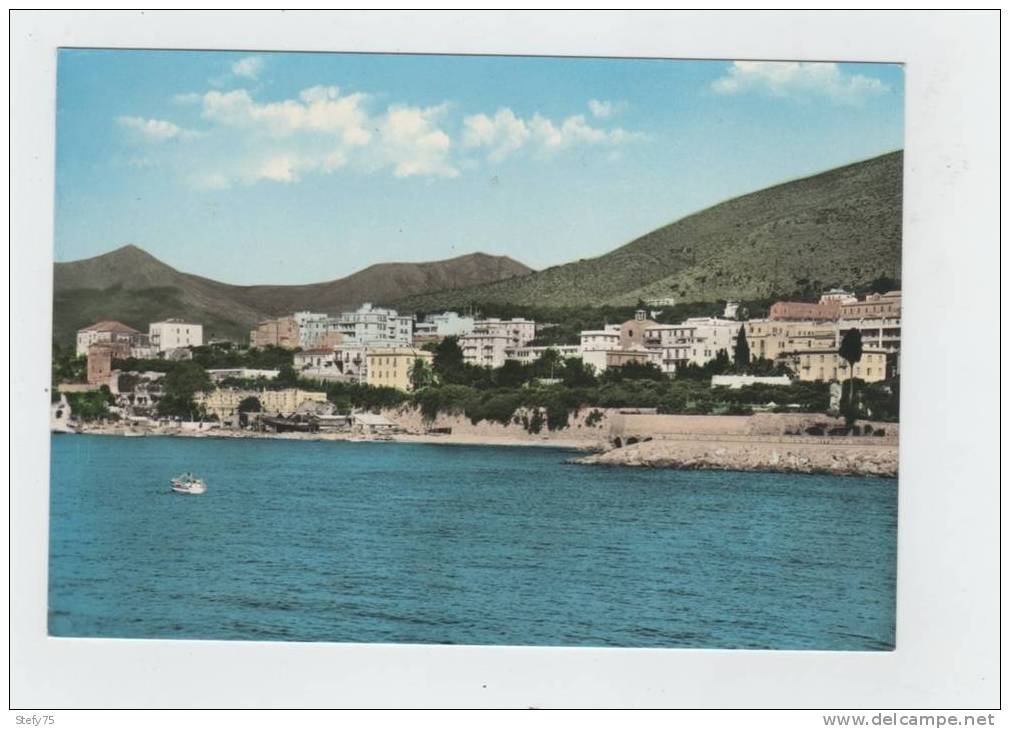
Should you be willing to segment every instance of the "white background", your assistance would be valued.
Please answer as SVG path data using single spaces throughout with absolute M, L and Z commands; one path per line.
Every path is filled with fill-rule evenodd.
M 27 714 L 84 707 L 481 707 L 755 707 L 835 709 L 992 709 L 999 704 L 999 489 L 996 387 L 1000 374 L 995 321 L 999 311 L 999 15 L 988 13 L 718 12 L 664 13 L 287 13 L 15 12 L 11 38 L 11 385 L 11 706 Z M 443 52 L 717 58 L 886 61 L 906 64 L 906 146 L 903 272 L 903 358 L 897 650 L 889 653 L 757 652 L 698 650 L 572 649 L 53 639 L 46 638 L 49 363 L 51 328 L 55 70 L 57 46 L 408 52 Z M 813 715 L 805 725 L 824 725 Z

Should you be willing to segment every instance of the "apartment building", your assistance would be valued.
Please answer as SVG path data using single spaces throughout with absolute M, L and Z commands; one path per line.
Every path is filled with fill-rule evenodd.
M 149 337 L 151 345 L 158 353 L 180 348 L 203 346 L 203 328 L 202 324 L 187 321 L 180 319 L 169 319 L 149 324 Z
M 551 346 L 529 346 L 506 349 L 506 359 L 518 361 L 523 364 L 531 364 L 537 361 L 549 350 L 554 350 L 558 352 L 562 360 L 570 358 L 582 358 L 582 352 L 579 345 L 555 345 Z
M 622 366 L 628 363 L 633 362 L 644 364 L 653 364 L 662 367 L 662 354 L 659 350 L 637 349 L 618 349 L 609 350 L 589 350 L 582 353 L 583 362 L 590 365 L 598 375 L 608 369 Z
M 291 315 L 298 327 L 299 346 L 304 350 L 325 346 L 320 343 L 331 330 L 331 323 L 332 319 L 328 314 L 308 311 L 300 311 Z
M 520 347 L 513 338 L 505 334 L 491 334 L 474 332 L 459 339 L 459 343 L 465 363 L 486 367 L 496 368 L 502 366 L 506 360 L 508 350 Z
M 860 361 L 855 364 L 851 372 L 847 361 L 839 355 L 837 349 L 811 349 L 785 353 L 781 359 L 796 373 L 797 378 L 804 381 L 822 381 L 827 382 L 844 380 L 851 376 L 869 382 L 877 382 L 888 378 L 893 360 L 892 354 L 882 350 L 864 350 Z
M 76 356 L 84 356 L 88 354 L 89 347 L 94 344 L 103 343 L 121 343 L 126 345 L 127 349 L 145 349 L 150 347 L 150 339 L 148 335 L 118 321 L 112 320 L 104 320 L 79 330 L 76 335 Z
M 250 333 L 250 346 L 257 348 L 272 346 L 288 349 L 297 349 L 300 345 L 299 325 L 293 317 L 283 317 L 281 318 L 265 320 L 259 323 Z
M 800 302 L 776 302 L 770 307 L 768 319 L 779 321 L 801 320 L 813 321 L 830 321 L 839 319 L 842 304 L 838 300 L 830 298 L 825 300 L 823 297 L 818 303 Z
M 859 330 L 864 348 L 878 349 L 890 352 L 896 352 L 900 350 L 901 338 L 901 318 L 894 318 L 881 317 L 877 318 L 845 319 L 838 321 L 839 335 L 851 329 Z
M 620 347 L 620 325 L 612 325 L 599 330 L 583 330 L 580 334 L 580 350 L 584 352 L 616 349 Z
M 506 359 L 507 350 L 522 348 L 535 338 L 536 322 L 520 318 L 505 320 L 491 318 L 475 321 L 472 332 L 460 338 L 459 345 L 463 353 L 464 361 L 471 364 L 496 368 L 502 366 Z
M 317 368 L 336 367 L 336 352 L 331 348 L 313 348 L 304 350 L 295 354 L 293 360 L 293 365 L 296 370 L 303 370 L 309 368 Z
M 688 325 L 675 325 L 655 324 L 644 329 L 644 347 L 659 354 L 658 366 L 667 374 L 674 374 L 678 368 L 698 358 L 700 346 L 696 336 L 696 328 Z
M 383 347 L 369 348 L 366 353 L 367 366 L 366 371 L 366 383 L 372 386 L 392 387 L 401 390 L 408 391 L 412 389 L 410 373 L 416 361 L 421 360 L 430 365 L 433 360 L 433 354 L 425 350 L 418 349 L 411 346 L 403 347 Z
M 861 301 L 841 305 L 841 318 L 848 320 L 868 318 L 901 319 L 901 291 L 892 291 L 882 294 L 869 294 Z
M 345 342 L 367 345 L 411 345 L 413 337 L 413 318 L 409 316 L 400 316 L 395 310 L 375 307 L 369 303 L 364 303 L 357 311 L 341 313 L 330 326 L 340 331 Z
M 836 322 L 800 321 L 786 321 L 765 319 L 747 321 L 744 326 L 751 359 L 766 359 L 774 361 L 787 352 L 803 350 L 838 348 L 838 327 Z
M 440 313 L 426 315 L 423 320 L 414 322 L 414 338 L 415 344 L 440 340 L 446 337 L 453 336 L 459 337 L 467 335 L 473 331 L 476 322 L 474 318 L 469 316 L 462 316 L 453 310 Z

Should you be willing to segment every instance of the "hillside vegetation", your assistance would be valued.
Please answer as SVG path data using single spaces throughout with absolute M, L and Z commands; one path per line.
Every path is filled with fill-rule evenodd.
M 838 285 L 860 288 L 881 277 L 900 279 L 903 153 L 899 151 L 732 199 L 655 230 L 603 256 L 562 265 L 524 276 L 452 291 L 402 296 L 392 301 L 406 309 L 429 310 L 498 304 L 552 307 L 570 306 L 633 305 L 640 299 L 672 297 L 683 303 L 730 299 L 757 299 Z
M 259 320 L 304 309 L 334 314 L 357 307 L 360 303 L 490 281 L 502 278 L 528 274 L 532 269 L 507 257 L 476 253 L 442 261 L 419 263 L 390 263 L 374 265 L 343 279 L 308 285 L 236 286 L 176 270 L 136 246 L 130 245 L 91 259 L 54 264 L 54 338 L 63 344 L 72 340 L 76 330 L 101 319 L 116 319 L 145 332 L 149 322 L 174 316 L 204 323 L 205 335 L 245 341 L 250 328 Z

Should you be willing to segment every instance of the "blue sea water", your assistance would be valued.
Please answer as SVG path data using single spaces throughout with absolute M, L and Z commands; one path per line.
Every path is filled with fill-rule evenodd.
M 593 467 L 565 464 L 571 452 L 554 448 L 65 435 L 52 437 L 48 629 L 53 636 L 587 646 L 878 650 L 894 648 L 897 481 L 871 478 Z M 201 497 L 173 494 L 168 478 L 184 470 L 193 470 L 209 484 Z

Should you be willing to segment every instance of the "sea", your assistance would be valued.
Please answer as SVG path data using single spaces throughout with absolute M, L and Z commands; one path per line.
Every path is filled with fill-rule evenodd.
M 574 452 L 557 448 L 243 439 L 53 435 L 49 553 L 48 626 L 51 636 L 328 642 L 752 649 L 892 650 L 895 644 L 897 480 L 877 478 L 588 466 L 568 463 Z M 203 495 L 175 494 L 169 479 L 187 470 L 202 477 L 209 487 Z

